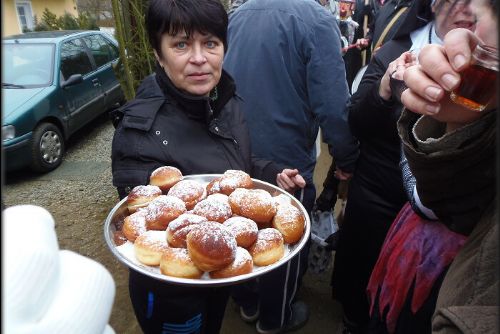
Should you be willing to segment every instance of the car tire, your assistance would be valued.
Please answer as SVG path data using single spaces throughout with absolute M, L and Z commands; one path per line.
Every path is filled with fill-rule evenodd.
M 65 145 L 64 138 L 59 128 L 55 125 L 51 123 L 42 123 L 36 127 L 33 133 L 32 150 L 32 162 L 30 167 L 33 171 L 46 173 L 53 170 L 61 164 L 65 149 Z

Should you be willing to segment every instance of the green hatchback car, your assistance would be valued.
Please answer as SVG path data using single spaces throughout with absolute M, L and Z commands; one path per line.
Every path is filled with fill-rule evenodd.
M 72 134 L 104 112 L 113 108 L 124 102 L 124 96 L 112 66 L 118 62 L 119 55 L 117 43 L 109 34 L 97 31 L 52 31 L 27 33 L 3 38 L 2 77 L 2 139 L 4 154 L 4 165 L 7 171 L 28 167 L 37 172 L 48 172 L 58 167 L 61 163 L 65 150 L 65 142 Z

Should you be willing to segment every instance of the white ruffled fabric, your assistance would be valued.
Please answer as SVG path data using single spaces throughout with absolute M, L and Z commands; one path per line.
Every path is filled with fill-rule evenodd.
M 7 208 L 3 212 L 3 287 L 4 295 L 3 302 L 3 332 L 11 334 L 59 334 L 67 333 L 84 334 L 114 334 L 113 330 L 108 324 L 115 294 L 115 284 L 111 275 L 104 266 L 97 262 L 73 252 L 59 249 L 52 216 L 48 211 L 40 207 L 31 205 L 24 205 Z

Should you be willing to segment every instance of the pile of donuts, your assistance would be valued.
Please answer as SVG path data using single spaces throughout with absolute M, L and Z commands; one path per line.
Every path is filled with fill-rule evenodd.
M 120 233 L 133 245 L 135 256 L 138 262 L 148 266 L 159 267 L 161 274 L 174 277 L 199 279 L 207 272 L 209 278 L 226 278 L 251 273 L 255 266 L 267 266 L 279 261 L 285 254 L 285 247 L 296 243 L 302 238 L 305 228 L 305 216 L 285 195 L 273 196 L 266 190 L 254 188 L 254 182 L 248 174 L 239 170 L 230 170 L 206 184 L 192 179 L 185 179 L 180 170 L 172 166 L 162 166 L 151 173 L 149 184 L 136 186 L 130 192 L 126 200 L 129 215 L 125 217 Z

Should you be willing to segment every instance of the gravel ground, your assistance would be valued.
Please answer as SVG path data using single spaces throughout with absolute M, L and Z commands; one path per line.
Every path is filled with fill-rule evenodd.
M 111 145 L 113 130 L 111 123 L 103 116 L 90 124 L 73 136 L 68 144 L 66 156 L 61 166 L 53 172 L 41 175 L 26 171 L 20 171 L 4 175 L 3 199 L 7 207 L 20 204 L 31 204 L 44 207 L 53 215 L 60 248 L 71 250 L 100 262 L 111 272 L 116 284 L 116 294 L 110 322 L 117 334 L 130 334 L 141 333 L 133 312 L 128 293 L 128 271 L 110 252 L 104 240 L 103 231 L 104 222 L 109 212 L 119 200 L 116 191 L 111 182 Z M 308 325 L 296 332 L 301 333 L 336 333 L 341 313 L 339 305 L 330 298 L 329 273 L 318 275 L 308 273 L 305 277 L 303 286 L 299 293 L 299 297 L 310 305 L 311 315 Z M 221 334 L 246 334 L 255 333 L 254 327 L 243 322 L 239 317 L 237 308 L 231 301 L 226 310 L 226 315 Z M 319 185 L 329 165 L 329 158 L 320 158 L 318 165 L 319 174 L 315 176 Z

